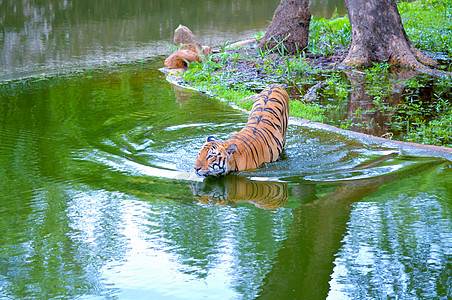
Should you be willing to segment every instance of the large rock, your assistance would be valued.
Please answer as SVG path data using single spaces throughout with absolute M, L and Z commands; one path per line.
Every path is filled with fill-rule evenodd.
M 175 30 L 174 37 L 174 43 L 178 46 L 182 46 L 181 50 L 182 49 L 190 50 L 197 53 L 199 55 L 201 55 L 203 48 L 202 46 L 196 37 L 187 26 L 179 25 L 179 27 Z
M 168 57 L 165 61 L 164 65 L 168 68 L 172 69 L 179 68 L 184 68 L 188 67 L 188 63 L 201 60 L 200 59 L 198 54 L 190 50 L 180 49 L 175 52 Z
M 196 61 L 200 61 L 211 54 L 211 48 L 208 46 L 202 46 L 196 37 L 191 31 L 190 29 L 183 25 L 179 25 L 174 34 L 174 43 L 181 48 L 168 57 L 165 61 L 165 66 L 170 69 L 177 69 L 184 68 L 188 67 L 188 63 Z

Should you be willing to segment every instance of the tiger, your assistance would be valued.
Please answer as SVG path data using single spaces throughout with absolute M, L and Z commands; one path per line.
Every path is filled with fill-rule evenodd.
M 233 175 L 222 177 L 210 177 L 203 181 L 192 185 L 193 196 L 202 204 L 215 205 L 221 206 L 226 205 L 234 206 L 239 202 L 248 202 L 259 208 L 269 210 L 275 210 L 288 204 L 289 194 L 288 184 L 285 182 L 259 181 L 253 181 L 243 176 Z
M 199 153 L 193 168 L 198 177 L 217 176 L 221 176 L 234 171 L 241 171 L 255 169 L 263 164 L 276 161 L 284 149 L 286 140 L 286 135 L 289 113 L 289 97 L 286 91 L 278 85 L 270 85 L 257 95 L 256 99 L 253 105 L 247 122 L 242 130 L 234 134 L 227 141 L 218 141 L 212 136 L 208 136 Z

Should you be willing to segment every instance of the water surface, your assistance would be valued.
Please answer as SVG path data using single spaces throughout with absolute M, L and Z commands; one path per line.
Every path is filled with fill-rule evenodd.
M 217 99 L 170 85 L 159 70 L 163 65 L 164 56 L 147 54 L 116 61 L 109 55 L 123 50 L 108 50 L 118 46 L 105 33 L 99 35 L 107 64 L 89 68 L 89 46 L 77 57 L 71 54 L 61 62 L 63 71 L 35 76 L 32 70 L 54 70 L 52 51 L 41 63 L 28 57 L 25 64 L 7 64 L 0 90 L 0 298 L 27 299 L 75 298 L 152 299 L 276 299 L 362 299 L 366 298 L 451 299 L 452 257 L 452 168 L 450 160 L 369 143 L 293 122 L 289 125 L 286 149 L 280 160 L 256 170 L 238 173 L 223 178 L 201 181 L 192 174 L 192 167 L 198 150 L 209 134 L 224 140 L 244 125 L 248 115 Z M 141 8 L 144 21 L 150 18 L 142 3 L 117 8 L 108 14 L 94 4 L 79 18 L 63 18 L 64 4 L 76 13 L 80 3 L 43 1 L 44 9 L 38 3 L 29 18 L 50 14 L 47 7 L 54 7 L 55 24 L 71 20 L 76 28 L 81 24 L 114 26 L 118 14 L 125 22 L 127 16 L 136 21 Z M 2 13 L 14 11 L 12 1 L 3 1 Z M 27 50 L 47 53 L 48 45 Z M 144 49 L 137 43 L 131 52 L 138 53 Z M 91 38 L 80 29 L 81 41 Z M 260 27 L 253 25 L 238 33 Z M 56 50 L 63 56 L 71 52 Z M 97 17 L 84 14 L 95 11 Z M 12 24 L 4 31 L 14 31 Z M 33 32 L 24 36 L 32 40 Z
M 148 0 L 126 1 L 116 0 L 105 2 L 99 1 L 45 0 L 25 1 L 1 1 L 0 6 L 0 48 L 0 80 L 61 72 L 83 68 L 92 69 L 111 64 L 128 62 L 170 53 L 174 30 L 181 24 L 188 26 L 198 37 L 203 45 L 218 46 L 226 42 L 231 43 L 243 39 L 252 38 L 254 33 L 267 28 L 277 4 L 270 1 L 247 0 L 221 1 L 172 1 Z
M 160 59 L 95 72 L 9 82 L 2 85 L 1 106 L 1 216 L 1 296 L 18 298 L 94 296 L 176 298 L 240 298 L 271 297 L 276 294 L 302 299 L 340 298 L 410 296 L 421 298 L 431 295 L 447 299 L 451 269 L 452 235 L 451 229 L 452 169 L 448 160 L 404 155 L 397 150 L 360 142 L 343 136 L 293 124 L 289 126 L 287 148 L 282 158 L 257 170 L 244 172 L 215 180 L 198 181 L 191 172 L 196 155 L 206 136 L 215 135 L 221 139 L 240 129 L 248 116 L 219 101 L 195 92 L 182 90 L 168 84 L 158 69 L 162 64 Z
M 33 1 L 27 0 L 18 1 L 4 0 L 0 4 L 0 80 L 4 80 L 46 74 L 64 73 L 76 69 L 93 69 L 112 64 L 129 62 L 171 53 L 174 30 L 181 24 L 188 26 L 195 34 L 203 45 L 218 47 L 225 44 L 253 38 L 254 34 L 264 30 L 268 27 L 278 3 L 274 1 L 242 0 L 225 1 L 205 0 L 176 1 L 146 0 L 125 1 L 117 0 L 108 1 L 38 0 Z M 330 18 L 334 11 L 345 14 L 343 0 L 330 0 L 328 1 L 311 1 L 310 8 L 314 16 Z

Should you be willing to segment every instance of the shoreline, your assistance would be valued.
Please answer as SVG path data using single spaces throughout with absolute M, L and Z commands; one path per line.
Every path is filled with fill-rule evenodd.
M 339 128 L 334 126 L 319 122 L 316 122 L 306 119 L 289 116 L 289 123 L 312 128 L 332 132 L 359 140 L 359 141 L 367 143 L 375 143 L 384 147 L 393 148 L 402 154 L 426 157 L 437 157 L 452 161 L 452 148 L 448 147 L 416 143 L 387 139 L 380 137 Z M 211 93 L 197 89 L 188 85 L 181 81 L 181 77 L 173 74 L 167 69 L 163 68 L 159 70 L 166 74 L 166 79 L 169 83 L 182 88 L 187 89 L 206 94 L 211 97 L 216 97 L 216 96 Z M 230 100 L 217 97 L 217 98 L 230 104 L 234 109 L 238 109 L 249 114 L 249 111 L 236 105 Z

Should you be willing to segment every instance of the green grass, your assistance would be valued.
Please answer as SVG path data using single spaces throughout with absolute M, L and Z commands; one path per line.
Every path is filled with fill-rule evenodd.
M 290 111 L 290 115 L 295 117 L 300 118 L 308 119 L 315 122 L 324 122 L 326 119 L 325 114 L 324 116 L 325 109 L 321 107 L 317 104 L 306 104 L 299 101 L 293 100 L 292 99 L 289 103 Z
M 294 56 L 287 55 L 285 49 L 280 49 L 278 59 L 269 55 L 271 50 L 258 52 L 256 57 L 243 57 L 227 48 L 226 42 L 221 49 L 221 53 L 216 53 L 205 59 L 205 63 L 193 63 L 183 77 L 191 86 L 215 96 L 232 102 L 243 109 L 250 110 L 253 102 L 241 100 L 251 96 L 271 83 L 281 84 L 295 88 L 302 96 L 318 82 L 323 82 L 318 92 L 319 98 L 302 102 L 295 99 L 290 99 L 290 116 L 338 125 L 344 128 L 357 127 L 366 129 L 374 125 L 360 121 L 360 114 L 376 112 L 391 115 L 390 122 L 394 134 L 399 134 L 400 138 L 415 142 L 439 145 L 452 146 L 451 138 L 452 106 L 452 83 L 450 78 L 415 77 L 402 82 L 389 71 L 391 66 L 386 63 L 374 64 L 363 73 L 365 92 L 372 97 L 374 107 L 369 111 L 363 111 L 360 106 L 354 113 L 356 124 L 349 120 L 342 119 L 351 92 L 353 87 L 344 72 L 333 70 L 320 70 L 312 66 L 301 51 Z M 413 43 L 420 50 L 445 53 L 452 58 L 452 0 L 420 0 L 413 2 L 399 2 L 398 6 L 404 23 L 404 27 Z M 312 18 L 310 26 L 308 52 L 329 56 L 338 48 L 346 48 L 350 42 L 350 25 L 348 17 L 337 17 L 331 20 Z M 246 59 L 255 65 L 261 73 L 266 75 L 263 80 L 248 82 L 242 80 L 236 68 L 241 59 Z M 418 96 L 422 89 L 433 84 L 435 93 L 428 103 L 423 103 Z M 394 88 L 405 87 L 403 102 L 396 105 L 392 104 L 391 94 Z M 262 38 L 263 32 L 256 34 L 256 38 Z
M 452 112 L 448 112 L 443 114 L 441 118 L 433 120 L 427 123 L 423 122 L 417 125 L 415 125 L 413 129 L 408 131 L 408 135 L 407 140 L 409 141 L 426 144 L 436 145 L 440 145 L 448 147 L 452 147 Z
M 309 40 L 307 49 L 310 53 L 317 54 L 329 55 L 333 54 L 335 48 L 341 47 L 346 48 L 350 43 L 351 33 L 351 29 L 348 17 L 335 18 L 330 20 L 322 18 L 317 18 L 313 17 L 310 23 Z
M 209 82 L 198 79 L 206 77 L 197 76 L 198 81 L 191 81 L 190 85 L 195 88 L 202 91 L 207 91 L 217 97 L 234 103 L 238 106 L 249 111 L 250 111 L 253 105 L 254 101 L 243 101 L 243 99 L 247 98 L 256 94 L 256 93 L 242 86 L 228 87 L 221 84 L 221 80 L 219 80 L 214 75 Z M 324 110 L 317 104 L 306 104 L 296 100 L 289 100 L 290 114 L 291 116 L 319 122 L 325 121 Z
M 444 52 L 452 58 L 452 0 L 419 0 L 414 2 L 400 2 L 398 6 L 403 21 L 404 27 L 410 39 L 417 48 L 421 50 L 425 50 L 433 52 Z

